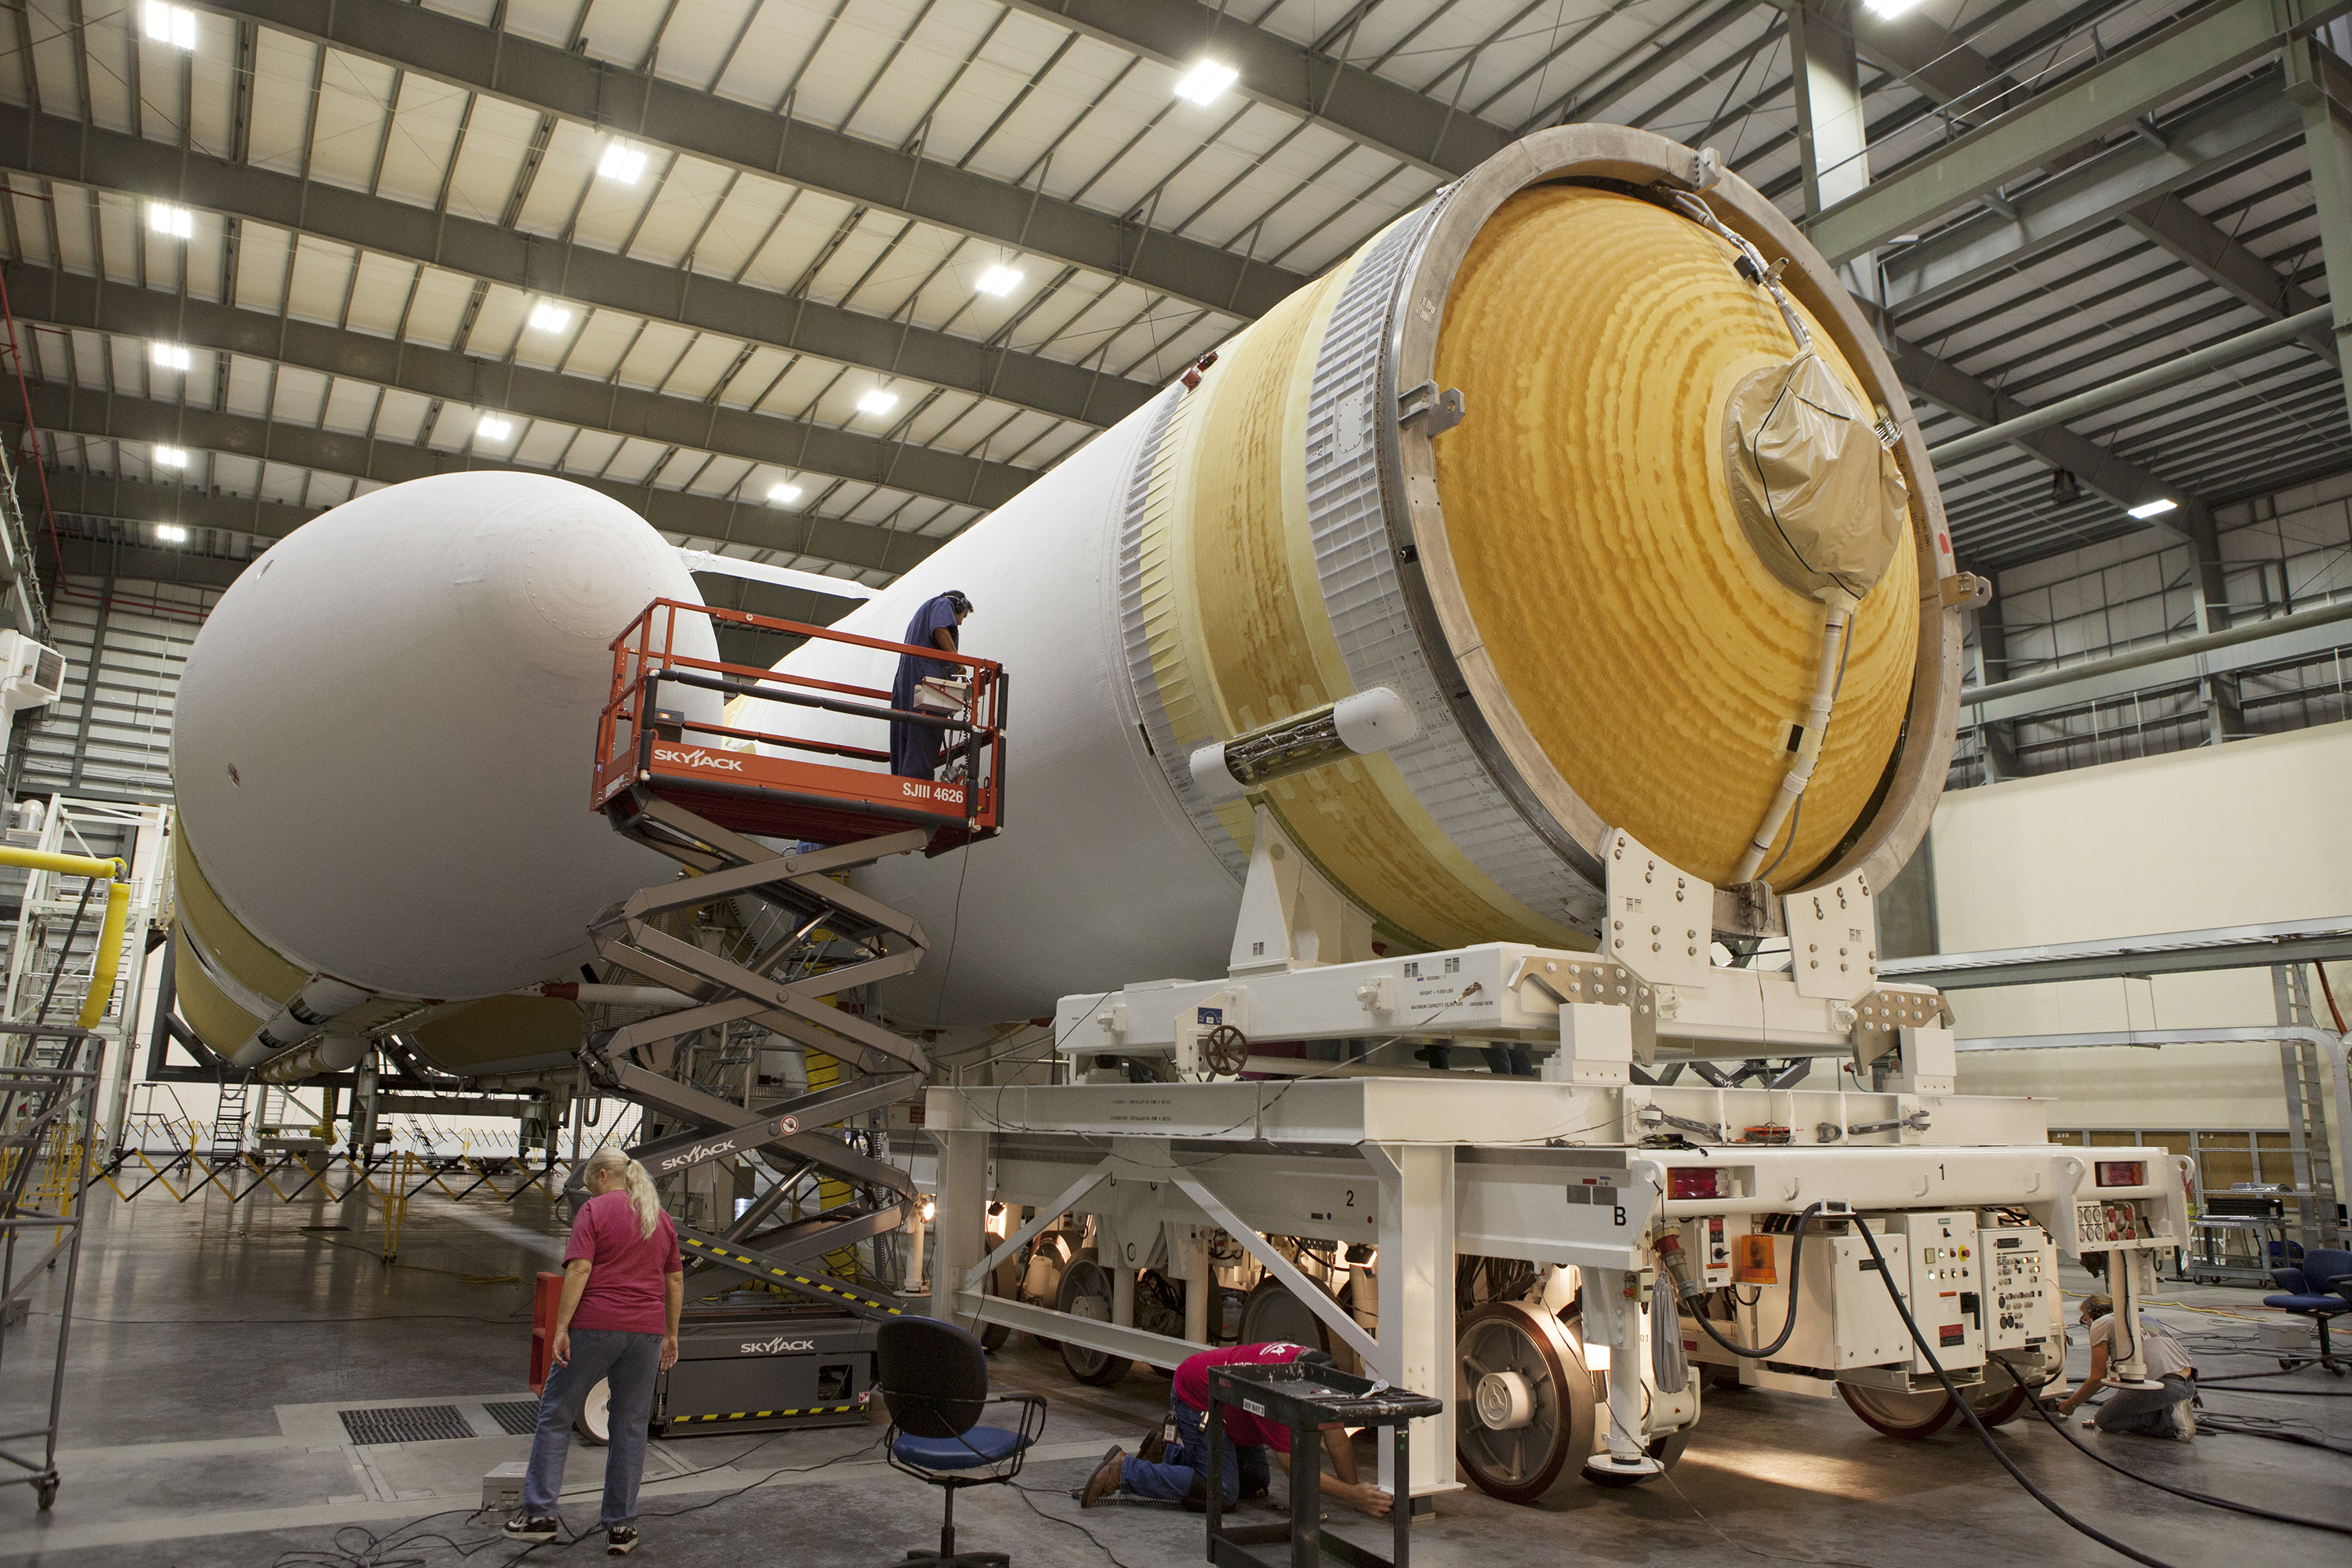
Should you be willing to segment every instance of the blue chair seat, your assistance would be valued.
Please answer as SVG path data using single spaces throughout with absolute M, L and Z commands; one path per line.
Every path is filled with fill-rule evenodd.
M 995 1426 L 975 1426 L 955 1437 L 928 1437 L 901 1433 L 892 1445 L 892 1454 L 905 1462 L 929 1470 L 950 1471 L 982 1468 L 998 1462 L 1028 1447 L 1030 1440 L 1016 1431 Z
M 2342 1296 L 2299 1293 L 2270 1295 L 2263 1299 L 2265 1306 L 2302 1314 L 2336 1314 L 2352 1313 L 2352 1300 Z

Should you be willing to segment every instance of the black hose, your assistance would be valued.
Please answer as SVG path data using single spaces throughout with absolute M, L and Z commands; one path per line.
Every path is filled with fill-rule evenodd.
M 2052 1414 L 2011 1363 L 2004 1358 L 1994 1355 L 1990 1358 L 2025 1392 L 2026 1403 L 2072 1446 L 2116 1473 L 2178 1497 L 2250 1516 L 2352 1536 L 2352 1525 L 2337 1524 L 2275 1512 L 2167 1483 L 2122 1467 L 2082 1442 L 2060 1419 Z
M 1903 1293 L 1898 1289 L 1871 1230 L 1857 1217 L 1856 1226 L 1910 1337 L 1960 1414 L 2000 1465 L 2042 1507 L 2075 1531 L 2147 1568 L 2172 1568 L 2171 1564 L 2131 1548 L 2071 1513 L 2036 1485 L 1997 1444 L 1969 1401 L 1962 1397 L 1916 1324 Z
M 1797 1313 L 1800 1292 L 1800 1266 L 1806 1225 L 1824 1205 L 1818 1200 L 1799 1215 L 1790 1254 L 1788 1311 L 1780 1333 L 1767 1345 L 1753 1348 L 1738 1345 L 1716 1331 L 1708 1319 L 1694 1311 L 1693 1318 L 1704 1331 L 1722 1348 L 1744 1359 L 1765 1360 L 1777 1353 L 1786 1343 L 1791 1335 Z

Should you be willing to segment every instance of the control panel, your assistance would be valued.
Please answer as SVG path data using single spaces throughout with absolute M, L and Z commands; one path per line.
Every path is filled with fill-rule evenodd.
M 2039 1228 L 1984 1227 L 1978 1232 L 1978 1253 L 1984 1279 L 1983 1329 L 1987 1350 L 1996 1352 L 2038 1349 L 2048 1342 L 2053 1320 L 2051 1302 L 2056 1284 L 2045 1263 L 2043 1237 Z
M 2078 1248 L 2098 1248 L 2148 1237 L 2152 1232 L 2137 1202 L 2085 1200 L 2076 1204 Z
M 1888 1218 L 1886 1235 L 1903 1247 L 1909 1263 L 1909 1305 L 1916 1325 L 1945 1370 L 1983 1365 L 1985 1351 L 1983 1272 L 1979 1228 L 1974 1212 L 1964 1214 L 1899 1215 Z M 1915 1373 L 1933 1374 L 1926 1352 L 1916 1352 L 1912 1362 Z M 1888 1247 L 1889 1265 L 1893 1268 L 1895 1247 Z
M 1735 1284 L 1735 1247 L 1748 1230 L 1745 1216 L 1712 1215 L 1685 1222 L 1683 1235 L 1685 1254 L 1695 1279 L 1707 1289 L 1717 1289 Z

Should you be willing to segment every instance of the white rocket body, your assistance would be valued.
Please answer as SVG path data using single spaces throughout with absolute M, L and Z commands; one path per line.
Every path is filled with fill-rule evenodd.
M 607 904 L 671 872 L 670 863 L 615 834 L 588 803 L 597 720 L 610 685 L 611 641 L 655 596 L 700 602 L 677 552 L 630 510 L 587 489 L 549 477 L 469 472 L 393 486 L 342 504 L 276 545 L 229 588 L 195 640 L 177 697 L 173 763 L 182 824 L 206 880 L 247 931 L 297 966 L 393 997 L 438 999 L 485 996 L 537 982 L 578 979 L 589 921 Z M 681 637 L 715 658 L 707 623 L 681 621 Z
M 1121 641 L 1116 548 L 1130 471 L 1161 399 L 1181 395 L 1172 386 L 834 625 L 842 631 L 898 641 L 924 601 L 952 588 L 967 594 L 975 610 L 959 630 L 961 651 L 1000 662 L 1007 671 L 1010 774 L 1003 836 L 932 859 L 912 855 L 881 862 L 853 879 L 858 888 L 919 916 L 931 940 L 932 961 L 884 992 L 891 1014 L 903 1024 L 995 1022 L 1049 1014 L 1058 995 L 1114 989 L 1137 979 L 1223 972 L 1242 889 L 1187 816 L 1145 743 Z M 896 658 L 861 648 L 813 640 L 780 662 L 789 671 L 879 689 L 890 686 Z M 747 727 L 879 745 L 875 725 L 761 703 Z

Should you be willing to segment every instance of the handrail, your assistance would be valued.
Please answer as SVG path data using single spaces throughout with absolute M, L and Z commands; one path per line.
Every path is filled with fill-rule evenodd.
M 29 870 L 106 879 L 110 886 L 89 985 L 76 1027 L 92 1029 L 104 1016 L 119 971 L 130 892 L 128 864 L 118 858 L 94 858 L 0 846 L 0 864 Z M 67 958 L 61 950 L 58 961 L 61 966 Z

